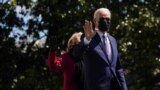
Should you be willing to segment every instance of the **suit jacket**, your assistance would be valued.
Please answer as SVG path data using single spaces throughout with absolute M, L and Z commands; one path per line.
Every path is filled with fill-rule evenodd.
M 112 36 L 108 35 L 108 37 L 111 43 L 112 53 L 112 59 L 110 62 L 108 59 L 103 51 L 103 50 L 101 47 L 102 44 L 100 36 L 99 36 L 97 32 L 96 35 L 92 38 L 91 42 L 87 45 L 85 45 L 83 40 L 77 45 L 74 47 L 73 52 L 73 56 L 77 57 L 82 58 L 84 59 L 84 63 L 85 85 L 85 90 L 115 90 L 114 87 L 111 82 L 112 78 L 115 77 L 117 81 L 119 82 L 115 84 L 121 83 L 120 84 L 120 88 L 116 90 L 127 90 L 127 88 L 126 84 L 123 70 L 120 64 L 116 41 Z
M 55 51 L 51 51 L 50 53 L 49 51 L 48 60 L 48 66 L 50 70 L 54 70 L 58 72 L 63 72 L 64 81 L 63 82 L 63 90 L 79 90 L 78 87 L 77 83 L 73 80 L 73 78 L 75 74 L 75 63 L 73 59 L 70 54 L 71 53 L 65 53 L 60 56 L 56 57 L 55 53 L 56 55 L 56 52 Z

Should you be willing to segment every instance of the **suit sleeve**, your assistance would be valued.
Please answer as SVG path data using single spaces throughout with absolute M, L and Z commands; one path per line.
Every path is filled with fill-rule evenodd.
M 119 59 L 119 55 L 117 58 L 116 72 L 117 76 L 117 77 L 120 82 L 122 87 L 121 86 L 121 90 L 127 90 L 127 86 L 126 83 L 123 69 Z
M 86 50 L 87 52 L 89 49 L 93 49 L 94 47 L 98 45 L 101 40 L 98 34 L 96 32 L 96 35 L 90 40 L 92 41 L 90 41 L 86 44 L 85 40 L 84 42 L 85 37 L 81 38 L 81 42 L 78 44 L 74 46 L 72 55 L 77 58 L 82 59 L 82 57 Z
M 89 45 L 85 45 L 84 42 L 84 37 L 85 36 L 81 37 L 81 42 L 73 47 L 72 55 L 77 58 L 80 59 L 82 59 L 83 53 L 85 50 L 85 48 Z
M 63 65 L 64 67 L 63 63 L 64 59 L 63 61 L 63 57 L 59 56 L 58 58 L 56 55 L 56 51 L 50 51 L 48 55 L 48 66 L 49 70 L 62 71 L 63 71 Z

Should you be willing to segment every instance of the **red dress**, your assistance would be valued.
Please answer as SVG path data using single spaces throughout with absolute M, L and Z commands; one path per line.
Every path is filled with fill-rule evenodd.
M 51 51 L 50 53 L 49 51 L 48 60 L 48 66 L 50 70 L 62 71 L 63 73 L 64 80 L 63 83 L 63 90 L 78 90 L 77 88 L 77 84 L 74 82 L 73 77 L 75 73 L 75 63 L 73 59 L 69 53 L 65 53 L 60 56 L 56 57 L 55 55 L 56 53 L 55 51 Z

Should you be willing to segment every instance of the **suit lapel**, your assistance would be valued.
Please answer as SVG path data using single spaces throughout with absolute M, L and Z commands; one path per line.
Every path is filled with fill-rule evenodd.
M 96 33 L 95 37 L 94 37 L 89 46 L 91 48 L 96 52 L 94 53 L 97 53 L 109 66 L 109 63 L 107 59 L 108 59 L 103 51 L 101 47 L 101 43 L 102 44 L 100 36 L 99 37 L 98 33 Z
M 109 63 L 107 59 L 108 59 L 105 54 L 105 52 L 101 49 L 103 49 L 102 46 L 102 42 L 100 42 L 100 44 L 95 48 L 94 49 L 97 54 L 109 65 Z
M 108 59 L 105 54 L 103 50 L 103 48 L 101 48 L 101 44 L 102 44 L 100 36 L 99 36 L 97 32 L 94 38 L 93 36 L 93 38 L 89 45 L 89 48 L 93 49 L 95 53 L 96 53 L 109 65 L 113 63 L 113 61 L 116 61 L 117 55 L 118 54 L 116 41 L 115 40 L 113 37 L 108 34 L 108 37 L 110 42 L 112 54 L 112 60 L 111 61 L 109 60 Z

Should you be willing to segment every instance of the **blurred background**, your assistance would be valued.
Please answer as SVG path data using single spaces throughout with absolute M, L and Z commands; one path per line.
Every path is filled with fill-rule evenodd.
M 0 0 L 0 90 L 5 90 L 60 90 L 63 83 L 63 78 L 62 74 L 54 71 L 49 71 L 47 65 L 47 59 L 49 48 L 49 39 L 53 36 L 57 36 L 57 43 L 60 50 L 61 51 L 65 50 L 67 41 L 72 33 L 76 32 L 83 31 L 82 25 L 86 19 L 91 20 L 93 19 L 93 14 L 96 9 L 102 7 L 106 7 L 110 9 L 112 14 L 112 18 L 111 25 L 110 34 L 114 36 L 117 40 L 119 45 L 119 49 L 121 61 L 125 72 L 127 84 L 129 90 L 160 90 L 160 9 L 160 0 Z

